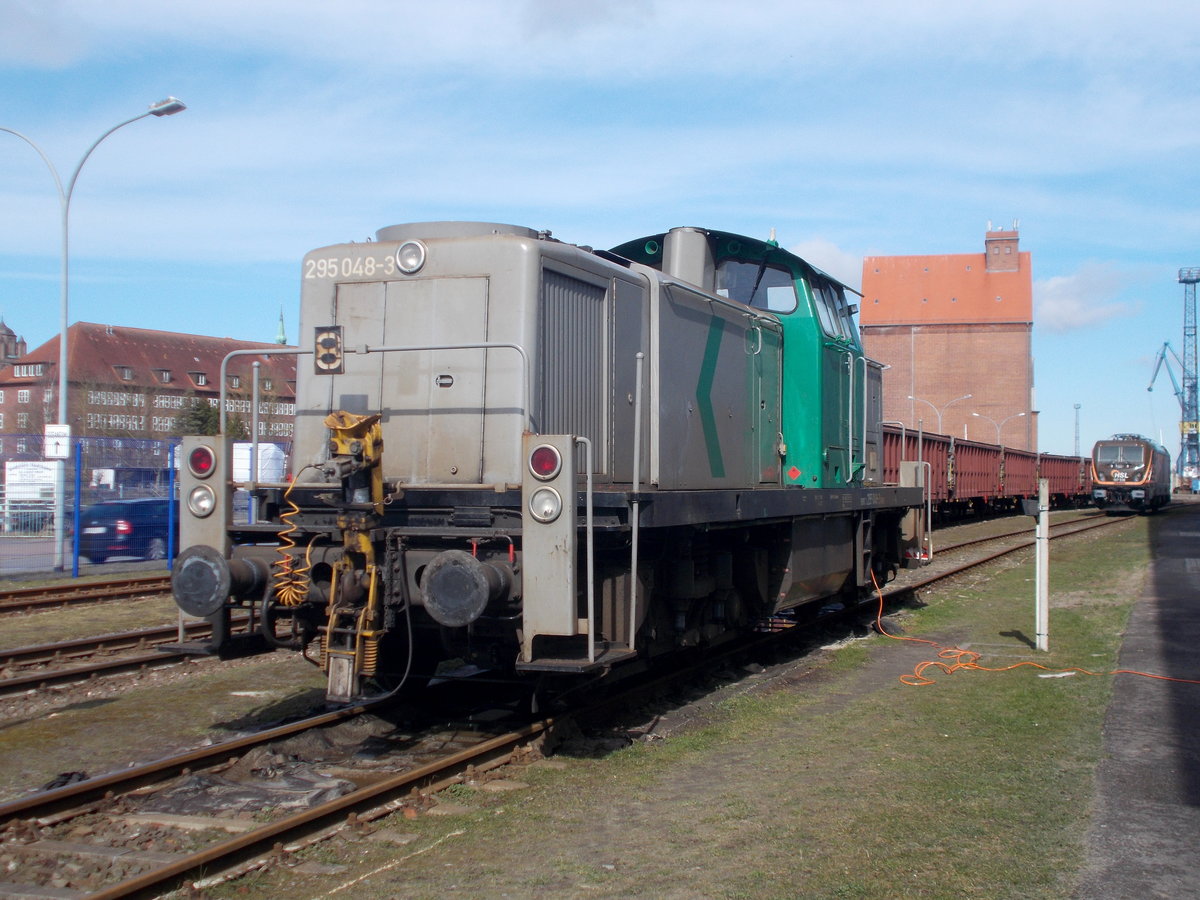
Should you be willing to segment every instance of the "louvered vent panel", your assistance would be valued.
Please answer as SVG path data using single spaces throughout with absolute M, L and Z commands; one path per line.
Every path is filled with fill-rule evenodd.
M 596 454 L 603 454 L 603 399 L 606 380 L 603 368 L 604 354 L 605 289 L 552 271 L 545 271 L 543 277 L 538 352 L 538 382 L 540 389 L 540 414 L 536 427 L 543 433 L 582 435 L 592 440 Z M 596 468 L 603 470 L 603 462 L 597 457 Z

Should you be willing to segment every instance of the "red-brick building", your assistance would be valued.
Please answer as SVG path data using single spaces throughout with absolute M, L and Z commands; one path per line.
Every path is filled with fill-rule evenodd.
M 866 353 L 890 367 L 884 374 L 884 418 L 916 429 L 919 421 L 924 430 L 1030 450 L 1037 447 L 1037 413 L 1034 408 L 1034 384 L 1031 342 L 1033 318 L 1030 252 L 1019 250 L 1016 224 L 1009 230 L 987 230 L 983 253 L 922 256 L 868 257 L 864 260 L 860 325 Z
M 100 437 L 164 439 L 180 434 L 178 418 L 195 398 L 214 407 L 219 406 L 221 362 L 230 351 L 262 348 L 262 354 L 234 357 L 227 368 L 227 415 L 236 415 L 248 428 L 251 421 L 253 364 L 259 362 L 259 437 L 264 440 L 287 441 L 291 439 L 295 410 L 295 356 L 270 356 L 281 345 L 80 322 L 68 329 L 68 418 L 73 437 Z M 59 340 L 57 336 L 15 360 L 0 372 L 0 455 L 11 459 L 31 451 L 27 437 L 43 435 L 46 424 L 57 420 Z
M 26 353 L 26 342 L 8 327 L 2 318 L 0 318 L 0 371 L 9 366 L 12 362 Z

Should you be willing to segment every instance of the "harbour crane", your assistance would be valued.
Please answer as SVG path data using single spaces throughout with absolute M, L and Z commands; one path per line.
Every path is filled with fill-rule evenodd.
M 1166 342 L 1158 354 L 1148 390 L 1152 390 L 1160 368 L 1166 368 L 1181 408 L 1180 432 L 1181 436 L 1181 449 L 1177 460 L 1176 471 L 1181 480 L 1195 493 L 1200 490 L 1200 404 L 1198 400 L 1197 373 L 1197 314 L 1196 286 L 1200 281 L 1200 267 L 1180 268 L 1177 281 L 1184 285 L 1184 323 L 1182 360 Z M 1180 370 L 1180 379 L 1175 378 L 1168 357 L 1173 357 Z

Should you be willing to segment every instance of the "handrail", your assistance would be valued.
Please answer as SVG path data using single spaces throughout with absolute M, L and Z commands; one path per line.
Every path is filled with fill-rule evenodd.
M 593 504 L 593 446 L 591 440 L 583 436 L 575 436 L 574 441 L 585 446 L 586 487 L 585 500 L 586 507 L 585 524 L 587 567 L 587 593 L 589 662 L 595 662 L 595 604 Z
M 864 482 L 866 479 L 866 468 L 867 456 L 866 452 L 867 442 L 867 416 L 869 383 L 868 372 L 868 358 L 863 355 L 855 358 L 855 366 L 860 361 L 862 365 L 862 401 L 861 405 L 862 411 L 862 420 L 860 450 L 860 464 Z
M 926 527 L 924 530 L 924 540 L 928 547 L 928 558 L 932 559 L 933 555 L 932 534 L 932 466 L 930 462 L 924 461 L 919 461 L 918 465 L 923 467 L 928 473 L 928 477 L 924 478 L 924 490 L 926 502 Z
M 522 358 L 522 409 L 525 431 L 531 431 L 529 358 L 524 348 L 520 344 L 505 342 L 479 342 L 473 343 L 438 345 L 386 345 L 373 347 L 368 345 L 344 349 L 344 352 L 363 355 L 384 352 L 407 352 L 479 349 L 510 349 L 516 351 Z M 227 365 L 233 357 L 252 355 L 267 356 L 294 355 L 313 355 L 313 350 L 294 348 L 277 349 L 257 348 L 232 351 L 223 358 L 220 370 L 220 433 L 224 435 L 227 394 Z
M 315 351 L 297 348 L 282 348 L 278 349 L 256 348 L 231 351 L 222 359 L 219 375 L 220 383 L 218 424 L 219 422 L 219 434 L 225 435 L 227 395 L 227 370 L 229 361 L 234 357 L 249 356 L 289 356 L 312 355 Z
M 853 435 L 854 429 L 854 404 L 856 370 L 854 354 L 850 349 L 844 348 L 839 352 L 847 359 L 849 375 L 849 383 L 847 401 L 847 436 L 846 456 L 847 462 L 845 480 L 846 485 L 852 484 L 854 473 Z
M 644 381 L 643 375 L 645 354 L 640 351 L 635 354 L 634 445 L 631 502 L 631 562 L 629 648 L 632 652 L 635 648 L 637 618 L 640 502 L 637 497 L 640 487 L 641 440 L 642 409 Z

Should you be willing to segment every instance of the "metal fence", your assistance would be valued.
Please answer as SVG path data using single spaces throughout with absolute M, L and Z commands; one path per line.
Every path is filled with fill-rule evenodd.
M 178 514 L 177 461 L 179 439 L 153 440 L 106 437 L 73 438 L 68 459 L 46 459 L 42 435 L 5 435 L 0 444 L 0 456 L 3 460 L 0 485 L 0 578 L 35 578 L 58 570 L 67 575 L 94 573 L 114 568 L 153 571 L 169 570 L 176 551 Z M 167 550 L 162 559 L 143 558 L 163 555 L 143 542 L 127 551 L 104 554 L 104 563 L 92 561 L 81 549 L 89 535 L 79 533 L 86 511 L 105 501 L 132 500 L 146 498 L 172 499 L 166 532 Z M 60 489 L 64 521 L 60 529 L 55 522 Z M 62 536 L 62 554 L 56 553 L 56 535 Z

